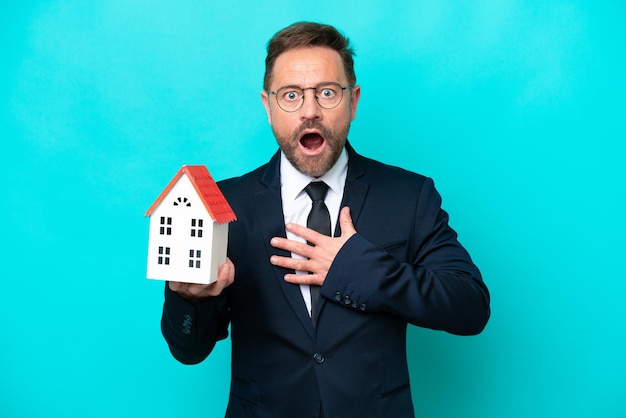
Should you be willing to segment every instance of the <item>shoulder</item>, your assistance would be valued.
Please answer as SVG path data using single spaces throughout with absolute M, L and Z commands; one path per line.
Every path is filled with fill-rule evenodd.
M 419 173 L 396 166 L 387 164 L 361 155 L 351 149 L 350 152 L 348 177 L 360 181 L 366 182 L 371 186 L 390 187 L 394 189 L 408 188 L 412 190 L 420 189 L 425 186 L 428 188 L 434 187 L 432 179 Z
M 246 194 L 278 185 L 280 185 L 279 172 L 279 152 L 276 152 L 269 162 L 247 173 L 240 176 L 227 179 L 218 182 L 221 191 L 226 194 L 234 194 L 241 193 Z
M 267 163 L 250 172 L 243 175 L 222 180 L 218 182 L 218 185 L 223 192 L 234 192 L 240 189 L 243 191 L 252 187 L 259 184 L 261 176 L 267 166 Z

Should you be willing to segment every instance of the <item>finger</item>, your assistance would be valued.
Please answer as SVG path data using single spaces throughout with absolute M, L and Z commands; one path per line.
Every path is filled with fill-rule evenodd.
M 314 230 L 295 223 L 290 223 L 286 224 L 286 230 L 292 233 L 303 238 L 308 242 L 310 242 L 315 245 L 317 245 L 327 236 L 320 233 Z
M 231 283 L 228 283 L 223 280 L 218 279 L 216 282 L 214 282 L 208 287 L 204 290 L 204 294 L 205 292 L 207 296 L 218 296 L 221 294 L 225 287 L 226 287 Z
M 210 296 L 216 296 L 220 295 L 225 288 L 231 285 L 234 281 L 234 264 L 228 259 L 219 267 L 217 280 L 209 285 L 203 292 Z
M 341 236 L 350 236 L 356 233 L 356 230 L 353 224 L 349 207 L 347 205 L 341 209 L 340 213 L 340 217 L 339 222 L 340 220 Z
M 228 259 L 220 266 L 218 273 L 218 280 L 223 281 L 229 281 L 232 275 L 233 277 L 234 275 L 234 266 L 232 262 Z
M 324 279 L 318 274 L 287 274 L 284 276 L 284 280 L 289 283 L 296 284 L 301 284 L 316 285 L 320 286 L 323 285 Z
M 176 292 L 182 297 L 196 302 L 208 296 L 207 289 L 209 289 L 211 285 L 204 285 L 189 283 L 178 283 L 178 286 L 174 286 L 177 288 Z
M 287 239 L 278 237 L 275 237 L 271 239 L 270 243 L 273 247 L 297 254 L 302 256 L 308 258 L 312 255 L 313 247 L 304 243 L 297 241 Z
M 174 292 L 178 292 L 181 288 L 182 287 L 182 283 L 176 282 L 168 281 L 168 285 L 170 290 Z
M 310 271 L 309 268 L 310 261 L 306 259 L 303 259 L 273 255 L 270 258 L 270 263 L 276 266 L 294 270 L 303 271 Z

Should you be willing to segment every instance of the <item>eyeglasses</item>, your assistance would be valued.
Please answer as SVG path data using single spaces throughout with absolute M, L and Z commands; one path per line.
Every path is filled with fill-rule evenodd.
M 300 109 L 304 102 L 304 90 L 314 90 L 317 103 L 324 109 L 332 109 L 338 106 L 342 100 L 344 90 L 350 89 L 351 86 L 342 87 L 339 83 L 331 82 L 321 84 L 316 87 L 301 88 L 294 86 L 287 86 L 279 88 L 277 91 L 266 91 L 270 94 L 276 95 L 277 104 L 284 112 L 294 112 Z

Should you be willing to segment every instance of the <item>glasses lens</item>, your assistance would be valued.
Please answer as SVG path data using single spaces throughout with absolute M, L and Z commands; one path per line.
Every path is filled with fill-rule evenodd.
M 297 110 L 302 106 L 304 94 L 302 90 L 296 87 L 284 87 L 279 89 L 276 93 L 277 101 L 280 107 L 284 110 L 288 112 L 292 112 Z
M 339 84 L 335 83 L 330 83 L 318 87 L 316 90 L 316 96 L 317 100 L 321 107 L 328 109 L 332 109 L 338 105 L 342 99 L 343 93 L 343 89 Z

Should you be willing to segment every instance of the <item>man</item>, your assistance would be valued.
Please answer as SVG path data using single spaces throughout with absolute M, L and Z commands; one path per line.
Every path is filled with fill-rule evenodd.
M 478 270 L 448 224 L 448 216 L 440 207 L 441 200 L 430 179 L 362 157 L 346 142 L 350 124 L 355 117 L 360 94 L 353 68 L 353 54 L 347 40 L 332 27 L 313 23 L 297 23 L 278 32 L 269 42 L 262 102 L 280 148 L 269 163 L 243 176 L 218 184 L 239 219 L 230 226 L 228 260 L 220 269 L 217 281 L 209 286 L 169 282 L 165 290 L 162 331 L 174 357 L 185 364 L 199 363 L 211 352 L 216 342 L 227 337 L 230 324 L 232 347 L 232 381 L 226 417 L 414 417 L 406 355 L 406 331 L 407 323 L 461 335 L 481 333 L 489 317 L 489 295 Z M 306 227 L 310 214 L 326 213 L 321 219 L 334 233 L 332 237 Z M 324 182 L 325 197 L 310 197 L 310 184 Z

